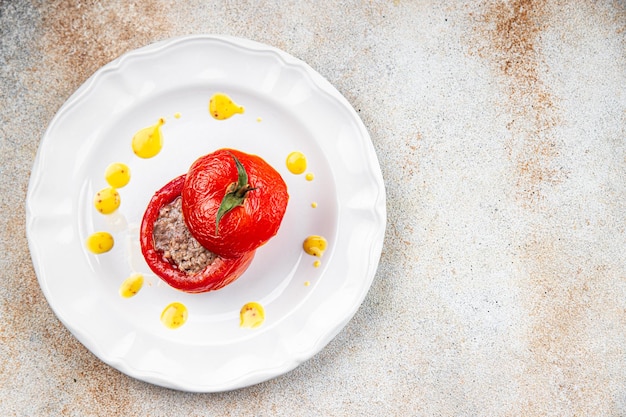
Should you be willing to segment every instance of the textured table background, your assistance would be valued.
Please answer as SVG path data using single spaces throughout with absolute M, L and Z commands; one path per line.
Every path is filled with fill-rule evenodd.
M 626 415 L 626 4 L 616 1 L 363 1 L 137 1 L 58 1 L 0 0 L 0 225 L 0 416 L 279 416 L 445 416 Z M 379 270 L 365 302 L 349 325 L 318 355 L 286 375 L 247 389 L 219 394 L 190 394 L 160 388 L 132 379 L 103 364 L 71 336 L 48 307 L 34 274 L 25 236 L 25 198 L 30 171 L 42 133 L 60 106 L 94 71 L 122 53 L 168 37 L 197 33 L 228 34 L 271 44 L 309 63 L 339 89 L 358 111 L 372 137 L 388 191 L 388 226 Z

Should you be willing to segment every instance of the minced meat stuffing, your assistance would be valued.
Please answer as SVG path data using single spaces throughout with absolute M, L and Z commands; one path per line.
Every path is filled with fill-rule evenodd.
M 181 270 L 189 274 L 194 274 L 200 272 L 216 258 L 216 255 L 201 246 L 188 230 L 184 221 L 182 211 L 182 199 L 179 197 L 171 203 L 161 208 L 157 219 L 154 224 L 153 237 L 156 250 L 161 252 L 163 257 L 171 263 L 175 265 Z

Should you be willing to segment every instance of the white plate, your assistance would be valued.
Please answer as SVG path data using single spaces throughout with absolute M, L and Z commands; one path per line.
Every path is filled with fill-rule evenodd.
M 30 180 L 27 201 L 27 233 L 34 266 L 42 289 L 53 311 L 74 336 L 102 361 L 135 378 L 174 389 L 203 392 L 224 391 L 254 384 L 287 372 L 320 351 L 348 322 L 366 296 L 378 266 L 386 224 L 385 193 L 381 172 L 368 133 L 350 105 L 326 80 L 304 63 L 275 48 L 242 39 L 212 36 L 193 36 L 164 41 L 130 52 L 101 68 L 75 92 L 54 117 L 41 142 Z M 173 290 L 151 273 L 139 251 L 138 229 L 145 207 L 154 192 L 175 176 L 184 173 L 197 157 L 222 147 L 231 147 L 262 156 L 282 174 L 289 188 L 290 200 L 279 234 L 258 252 L 249 270 L 236 282 L 217 292 L 192 295 Z M 94 194 L 105 186 L 104 169 L 111 162 L 125 162 L 133 172 L 130 184 L 120 190 L 122 205 L 116 213 L 104 217 L 91 206 Z M 168 120 L 163 127 L 164 147 L 160 154 L 148 160 L 137 158 L 131 150 L 131 138 L 137 130 L 155 123 L 161 116 Z M 245 113 L 221 122 L 210 118 L 207 107 L 211 94 L 224 91 L 245 108 Z M 239 328 L 239 309 L 248 301 L 259 301 L 266 309 L 266 322 L 255 330 Z M 174 331 L 162 325 L 159 317 L 165 305 L 178 300 L 189 308 L 189 321 Z M 83 245 L 90 233 L 101 230 L 112 232 L 117 243 L 110 253 L 93 256 Z M 313 267 L 314 258 L 303 253 L 301 245 L 306 235 L 323 234 L 330 243 L 320 267 Z M 289 151 L 300 150 L 307 156 L 314 181 L 289 173 L 284 163 Z M 145 287 L 134 297 L 126 300 L 118 295 L 119 286 L 133 271 L 145 274 Z

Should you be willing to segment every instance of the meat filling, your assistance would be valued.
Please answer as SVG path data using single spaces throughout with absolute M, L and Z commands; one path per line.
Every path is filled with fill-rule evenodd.
M 194 274 L 200 272 L 216 258 L 216 255 L 209 251 L 198 243 L 188 230 L 184 221 L 182 211 L 182 199 L 179 197 L 169 204 L 161 208 L 157 219 L 154 224 L 153 237 L 156 250 L 162 253 L 162 256 L 169 262 L 175 265 L 181 270 L 189 274 Z

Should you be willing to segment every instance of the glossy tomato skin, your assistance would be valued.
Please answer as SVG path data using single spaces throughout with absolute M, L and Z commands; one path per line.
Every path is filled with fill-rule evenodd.
M 173 201 L 181 194 L 185 180 L 185 175 L 181 175 L 167 184 L 152 197 L 144 214 L 140 230 L 140 243 L 142 252 L 151 270 L 173 288 L 190 293 L 198 293 L 211 291 L 219 289 L 231 283 L 241 276 L 252 262 L 255 252 L 249 251 L 236 258 L 227 258 L 218 257 L 203 270 L 195 274 L 188 274 L 180 270 L 163 258 L 161 253 L 155 249 L 153 236 L 154 224 L 158 217 L 160 209 Z
M 226 258 L 237 257 L 264 244 L 277 233 L 286 210 L 289 198 L 286 185 L 280 174 L 260 157 L 231 149 L 221 149 L 195 160 L 188 172 L 183 189 L 182 207 L 185 220 L 192 235 L 206 248 L 212 252 Z M 247 193 L 243 204 L 234 208 L 222 217 L 216 234 L 216 216 L 224 196 L 232 185 L 238 181 L 238 172 L 233 155 L 238 159 L 247 172 L 249 185 L 253 189 Z

